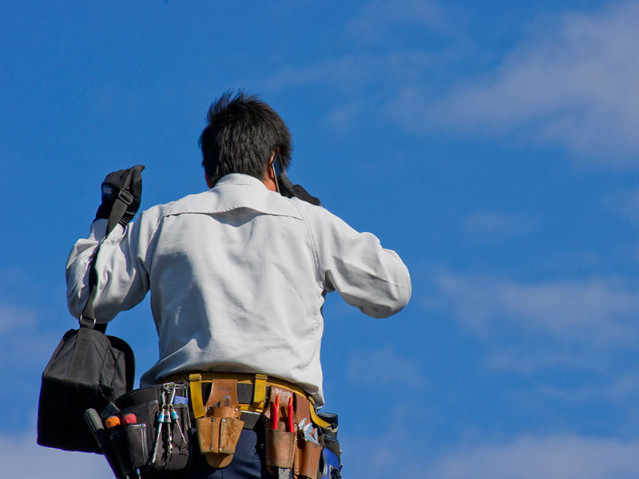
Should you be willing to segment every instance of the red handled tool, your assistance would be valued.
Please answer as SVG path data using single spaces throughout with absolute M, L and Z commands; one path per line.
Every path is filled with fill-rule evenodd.
M 277 431 L 278 427 L 279 420 L 280 400 L 280 396 L 276 394 L 275 400 L 272 404 L 272 429 Z
M 288 404 L 288 414 L 287 418 L 288 424 L 288 428 L 289 432 L 294 432 L 294 399 L 292 395 L 289 399 Z
M 137 423 L 137 419 L 136 415 L 132 413 L 128 413 L 123 416 L 121 421 L 122 425 L 132 425 Z

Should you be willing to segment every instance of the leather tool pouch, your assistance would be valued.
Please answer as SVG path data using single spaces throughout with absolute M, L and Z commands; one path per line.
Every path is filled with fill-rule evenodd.
M 318 440 L 319 435 L 312 423 L 310 412 L 310 402 L 304 397 L 282 388 L 270 386 L 269 402 L 265 410 L 264 415 L 266 434 L 266 465 L 270 473 L 277 476 L 277 468 L 292 469 L 295 478 L 302 478 L 317 479 L 323 446 L 305 437 L 304 432 L 300 427 L 305 425 L 316 434 L 314 439 Z M 290 423 L 288 405 L 291 396 L 294 402 L 293 423 L 292 429 Z M 280 404 L 277 409 L 278 421 L 275 429 L 274 408 L 275 404 Z
M 110 443 L 107 460 L 111 463 L 117 461 L 123 477 L 136 477 L 139 470 L 144 478 L 163 478 L 178 477 L 190 465 L 191 451 L 189 438 L 191 425 L 185 385 L 171 383 L 170 388 L 175 387 L 175 394 L 164 388 L 166 385 L 134 390 L 118 398 L 115 404 L 118 408 L 107 408 L 101 416 L 117 415 L 122 422 L 125 417 L 135 418 L 135 423 L 120 425 L 108 430 Z M 171 396 L 173 396 L 172 408 L 167 407 Z
M 296 455 L 295 467 L 294 471 L 296 476 L 305 478 L 316 479 L 317 477 L 323 446 L 309 441 L 300 441 L 303 442 Z
M 205 456 L 208 464 L 216 468 L 222 468 L 228 466 L 232 460 L 236 445 L 239 439 L 244 423 L 241 419 L 241 410 L 237 396 L 237 380 L 229 379 L 213 379 L 210 394 L 205 407 L 207 415 L 196 419 L 197 436 L 201 453 Z
M 293 467 L 296 444 L 296 436 L 295 431 L 287 430 L 288 416 L 287 406 L 291 397 L 293 397 L 293 393 L 288 390 L 271 385 L 270 390 L 269 401 L 265 410 L 264 414 L 266 433 L 266 462 L 267 468 L 271 474 L 277 476 L 276 468 L 292 469 Z M 277 412 L 277 429 L 274 428 L 275 422 L 273 415 L 274 411 L 274 406 L 277 402 L 279 405 Z M 278 396 L 279 400 L 275 401 Z
M 323 446 L 306 438 L 302 430 L 298 430 L 297 439 L 297 446 L 295 454 L 294 469 L 294 473 L 297 478 L 306 478 L 315 479 L 317 478 Z M 310 413 L 310 403 L 307 399 L 301 400 L 298 398 L 296 412 L 296 417 L 298 424 L 303 423 L 310 426 L 311 431 L 315 432 L 315 438 L 319 440 L 320 436 L 317 429 L 313 424 Z

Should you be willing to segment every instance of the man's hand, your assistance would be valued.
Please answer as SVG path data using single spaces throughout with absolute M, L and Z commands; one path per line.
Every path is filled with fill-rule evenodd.
M 138 165 L 131 168 L 109 173 L 102 184 L 102 202 L 96 213 L 96 219 L 109 218 L 115 202 L 118 197 L 127 205 L 125 212 L 119 222 L 124 227 L 132 220 L 140 207 L 142 191 L 142 180 L 141 173 L 145 165 Z
M 293 185 L 289 178 L 283 173 L 278 177 L 280 192 L 281 194 L 289 198 L 296 197 L 302 200 L 317 206 L 322 206 L 321 201 L 317 198 L 311 195 L 300 185 Z

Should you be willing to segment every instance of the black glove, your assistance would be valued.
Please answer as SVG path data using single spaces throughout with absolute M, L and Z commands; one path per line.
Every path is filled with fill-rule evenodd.
M 302 200 L 317 206 L 322 206 L 321 201 L 317 198 L 311 195 L 300 185 L 293 185 L 289 178 L 283 172 L 278 179 L 279 188 L 282 195 L 289 198 L 296 197 Z
M 101 186 L 102 190 L 102 202 L 96 213 L 96 219 L 109 219 L 113 211 L 116 200 L 121 199 L 117 207 L 125 210 L 118 222 L 124 227 L 132 220 L 140 207 L 142 191 L 142 180 L 141 173 L 145 167 L 142 165 L 138 165 L 125 170 L 120 170 L 108 174 Z

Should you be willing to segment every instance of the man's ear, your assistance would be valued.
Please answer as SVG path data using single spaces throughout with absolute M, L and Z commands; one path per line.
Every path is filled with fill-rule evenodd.
M 278 191 L 277 181 L 275 175 L 273 164 L 274 159 L 276 153 L 274 152 L 267 163 L 265 168 L 264 175 L 262 181 L 269 190 L 276 192 Z
M 273 152 L 270 158 L 267 163 L 265 171 L 265 174 L 266 178 L 271 180 L 272 182 L 275 178 L 273 168 L 274 159 L 275 159 L 276 152 Z

